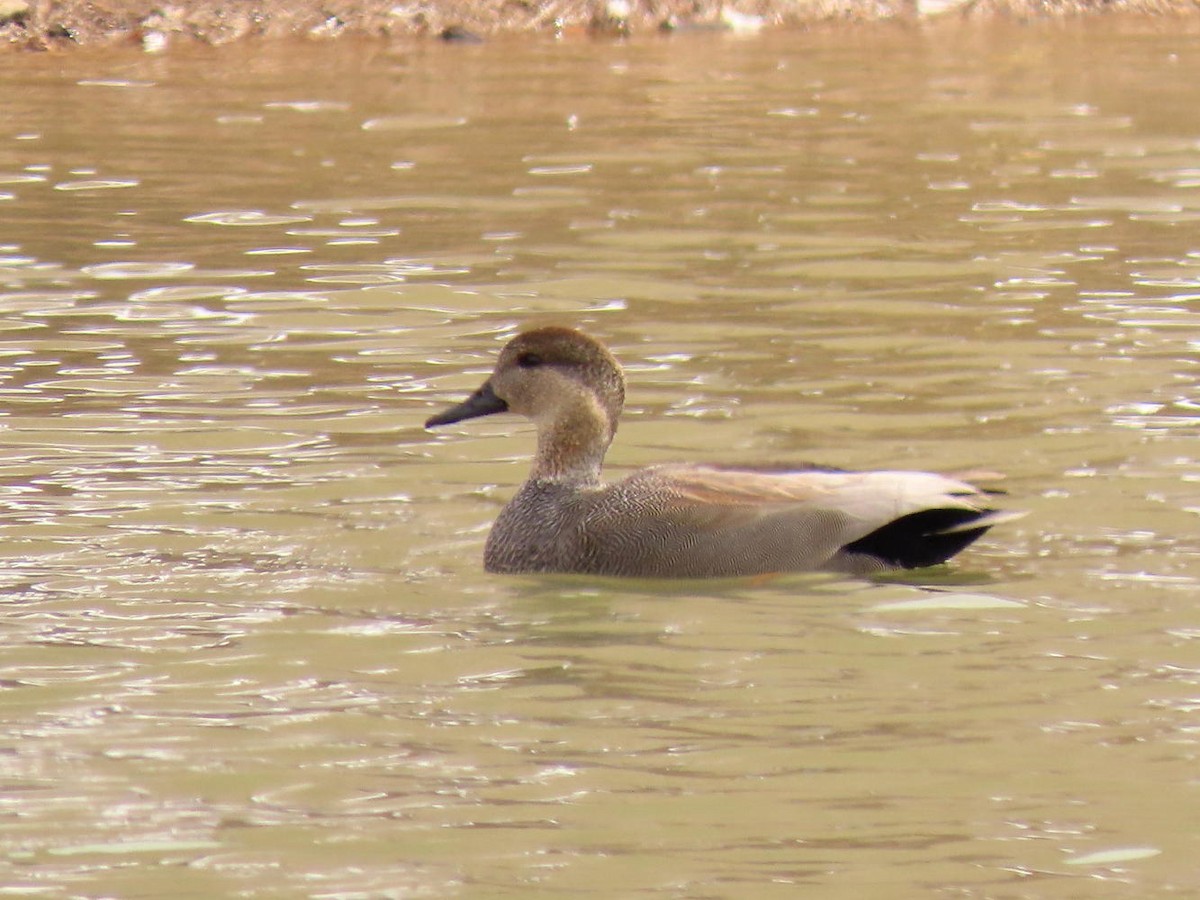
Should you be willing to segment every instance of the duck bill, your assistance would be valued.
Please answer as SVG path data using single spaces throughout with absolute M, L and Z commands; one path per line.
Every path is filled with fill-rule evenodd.
M 431 417 L 425 423 L 425 427 L 430 428 L 506 411 L 508 410 L 508 404 L 494 393 L 489 380 L 462 402 Z

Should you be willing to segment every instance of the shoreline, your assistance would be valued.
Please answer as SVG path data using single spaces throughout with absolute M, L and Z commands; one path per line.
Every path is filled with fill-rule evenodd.
M 767 29 L 876 22 L 1085 20 L 1129 16 L 1161 21 L 1200 20 L 1200 4 L 1191 0 L 909 0 L 746 0 L 730 5 L 721 0 L 395 0 L 254 0 L 184 0 L 175 4 L 141 0 L 60 0 L 0 0 L 0 50 L 63 51 L 82 46 L 124 46 L 158 53 L 178 44 L 220 45 L 243 41 L 294 38 L 329 40 L 349 36 L 478 43 L 503 35 L 618 38 L 658 32 L 716 31 L 751 32 Z

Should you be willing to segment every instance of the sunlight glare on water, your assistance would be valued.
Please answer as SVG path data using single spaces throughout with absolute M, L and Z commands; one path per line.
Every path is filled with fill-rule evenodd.
M 43 896 L 710 896 L 1145 898 L 1200 891 L 1196 782 L 1200 568 L 1197 361 L 1199 315 L 1200 51 L 1181 29 L 1126 25 L 969 29 L 860 28 L 735 38 L 709 34 L 613 43 L 506 41 L 472 47 L 340 43 L 0 57 L 0 450 L 4 489 L 3 654 L 4 891 Z M 527 472 L 531 427 L 503 416 L 429 435 L 424 418 L 476 387 L 515 328 L 547 321 L 581 326 L 605 339 L 628 369 L 628 408 L 609 462 L 616 469 L 676 459 L 1007 472 L 1003 505 L 1027 510 L 944 569 L 867 582 L 817 575 L 675 584 L 486 576 L 479 560 L 487 526 Z

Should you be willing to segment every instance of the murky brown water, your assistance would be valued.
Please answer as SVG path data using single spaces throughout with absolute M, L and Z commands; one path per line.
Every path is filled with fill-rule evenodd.
M 978 32 L 881 30 L 604 44 L 494 44 L 481 47 L 257 46 L 166 55 L 0 56 L 0 458 L 2 475 L 3 892 L 46 897 L 796 897 L 1148 898 L 1200 892 L 1200 453 L 1200 125 L 1200 44 L 1171 30 L 1081 27 Z M 428 412 L 473 387 L 515 325 L 546 320 L 582 325 L 608 340 L 630 369 L 630 408 L 611 461 L 812 459 L 843 465 L 1006 469 L 1012 504 L 1032 510 L 941 573 L 877 585 L 822 576 L 680 585 L 485 577 L 478 561 L 487 524 L 525 473 L 529 427 L 497 418 L 432 437 L 419 427 Z

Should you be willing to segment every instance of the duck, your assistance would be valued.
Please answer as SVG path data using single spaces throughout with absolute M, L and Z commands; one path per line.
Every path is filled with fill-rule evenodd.
M 496 518 L 484 545 L 484 570 L 495 574 L 565 573 L 671 579 L 758 576 L 805 571 L 830 571 L 860 576 L 945 563 L 996 525 L 1024 514 L 992 508 L 994 493 L 952 476 L 919 471 L 850 471 L 808 463 L 791 466 L 737 466 L 706 463 L 664 463 L 640 469 L 620 480 L 605 482 L 601 470 L 624 408 L 626 384 L 621 364 L 600 341 L 572 327 L 542 326 L 516 334 L 501 350 L 491 375 L 468 398 L 427 419 L 427 430 L 499 413 L 516 413 L 534 422 L 537 440 L 530 474 Z

